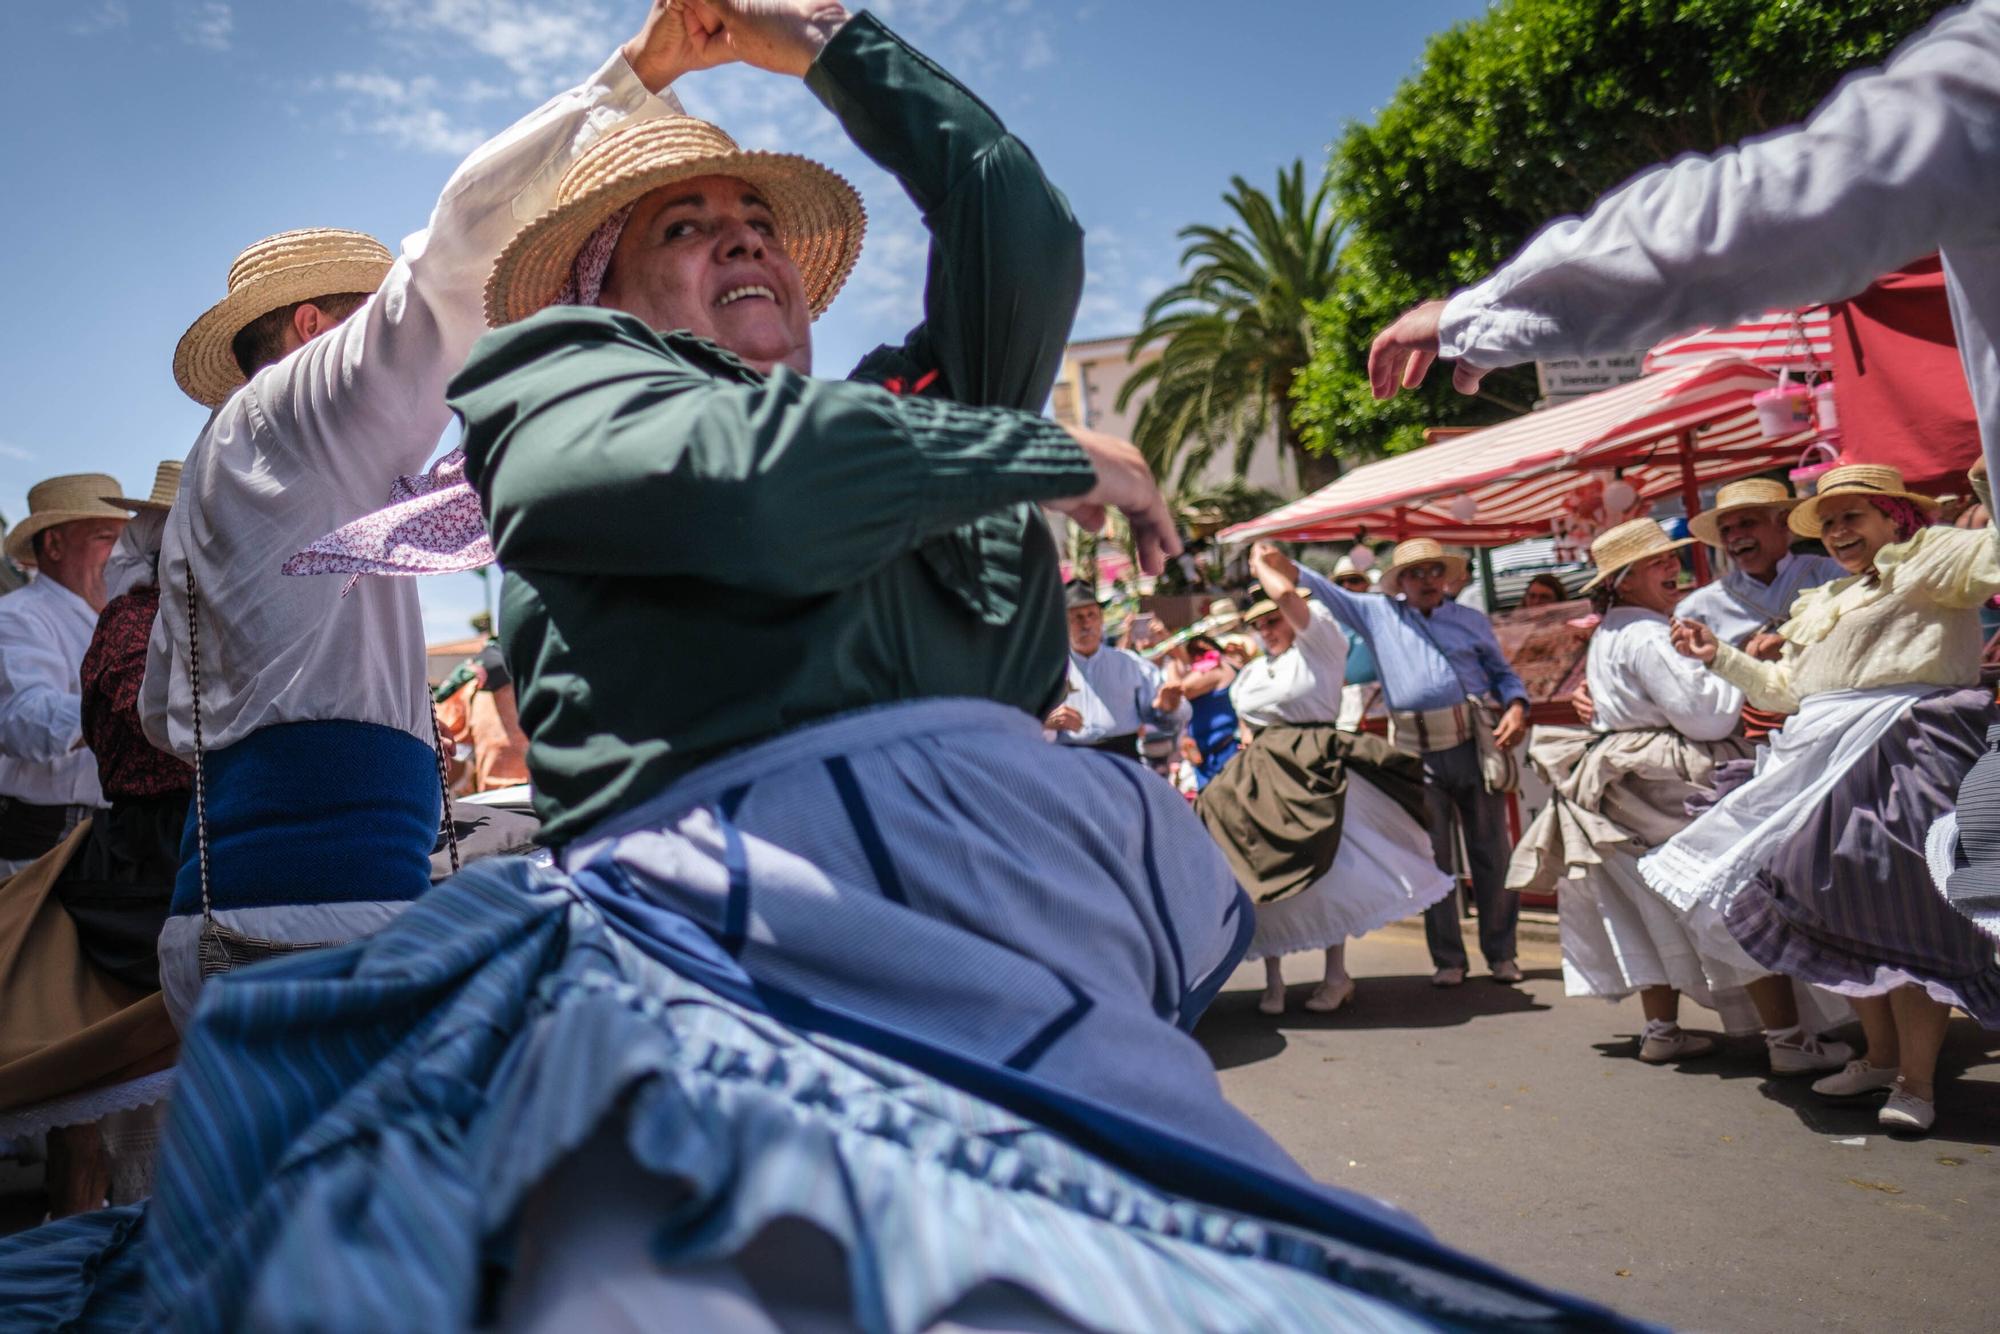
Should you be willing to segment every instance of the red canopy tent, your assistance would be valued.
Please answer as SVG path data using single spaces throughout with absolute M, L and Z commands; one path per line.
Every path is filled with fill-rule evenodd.
M 1724 355 L 1736 355 L 1770 370 L 1832 374 L 1843 460 L 1894 465 L 1917 490 L 1963 491 L 1965 472 L 1980 454 L 1977 423 L 1964 378 L 1938 256 L 1932 255 L 1886 275 L 1854 297 L 1827 305 L 1769 311 L 1735 325 L 1704 328 L 1660 343 L 1647 354 L 1642 365 L 1649 374 Z
M 1735 356 L 1676 368 L 1359 468 L 1326 487 L 1251 521 L 1223 530 L 1220 538 L 1233 544 L 1266 537 L 1308 541 L 1423 536 L 1454 543 L 1489 546 L 1547 533 L 1586 470 L 1613 470 L 1645 500 L 1680 492 L 1696 509 L 1699 487 L 1796 462 L 1810 437 L 1807 433 L 1774 441 L 1762 437 L 1750 395 L 1775 383 L 1776 375 Z

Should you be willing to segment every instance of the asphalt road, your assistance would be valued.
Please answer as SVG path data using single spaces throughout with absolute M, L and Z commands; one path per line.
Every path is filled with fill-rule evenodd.
M 1563 998 L 1556 945 L 1523 942 L 1524 986 L 1505 988 L 1478 974 L 1456 991 L 1433 990 L 1421 933 L 1400 927 L 1349 946 L 1349 966 L 1360 982 L 1354 1008 L 1326 1018 L 1299 1009 L 1319 966 L 1317 955 L 1288 960 L 1293 1008 L 1280 1020 L 1256 1012 L 1262 964 L 1243 968 L 1197 1029 L 1230 1095 L 1319 1178 L 1408 1208 L 1444 1240 L 1543 1281 L 1687 1331 L 1994 1331 L 2000 1322 L 2000 1037 L 1956 1018 L 1944 1050 L 1939 1123 L 1930 1139 L 1899 1142 L 1877 1133 L 1872 1103 L 1863 1109 L 1823 1103 L 1799 1080 L 1770 1078 L 1759 1039 L 1725 1039 L 1717 1055 L 1679 1067 L 1648 1067 L 1636 1061 L 1637 999 L 1617 1003 Z M 1684 1026 L 1718 1034 L 1714 1015 L 1688 1006 Z

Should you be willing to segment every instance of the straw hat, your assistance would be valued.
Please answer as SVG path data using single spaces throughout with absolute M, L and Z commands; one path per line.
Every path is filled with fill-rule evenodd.
M 594 143 L 569 167 L 558 187 L 556 205 L 523 228 L 501 253 L 485 288 L 487 323 L 499 328 L 552 304 L 566 283 L 577 254 L 596 229 L 615 212 L 661 186 L 706 175 L 736 176 L 754 186 L 771 206 L 784 249 L 799 270 L 812 315 L 824 312 L 848 277 L 860 251 L 866 218 L 860 196 L 844 178 L 804 156 L 741 149 L 720 128 L 692 116 L 667 116 L 630 123 Z
M 17 565 L 30 568 L 36 564 L 31 540 L 37 533 L 67 522 L 98 518 L 128 521 L 130 514 L 107 503 L 100 497 L 120 490 L 117 481 L 108 475 L 89 473 L 59 476 L 36 484 L 28 492 L 29 514 L 5 533 L 4 554 Z
M 1467 572 L 1468 564 L 1464 557 L 1448 551 L 1433 538 L 1415 538 L 1400 543 L 1394 548 L 1389 565 L 1383 569 L 1381 581 L 1393 590 L 1398 588 L 1401 574 L 1406 568 L 1429 563 L 1443 563 L 1447 568 L 1447 577 L 1451 579 L 1463 578 Z
M 133 511 L 152 511 L 165 512 L 171 509 L 178 492 L 183 466 L 179 460 L 161 462 L 157 468 L 151 495 L 143 500 L 113 495 L 98 497 L 106 504 Z
M 175 351 L 173 366 L 176 382 L 195 401 L 213 409 L 246 380 L 230 349 L 240 331 L 262 316 L 298 302 L 341 293 L 376 291 L 392 269 L 394 258 L 382 243 L 362 233 L 341 229 L 317 228 L 282 232 L 254 243 L 239 254 L 229 269 L 226 297 L 207 311 L 184 333 Z
M 1825 499 L 1838 494 L 1851 494 L 1879 498 L 1901 498 L 1933 513 L 1941 507 L 1937 499 L 1906 490 L 1901 471 L 1891 466 L 1870 464 L 1849 464 L 1834 468 L 1821 475 L 1813 497 L 1799 502 L 1788 518 L 1791 531 L 1800 537 L 1816 539 L 1820 536 L 1819 506 Z
M 1719 548 L 1724 545 L 1719 533 L 1720 520 L 1727 514 L 1750 509 L 1773 509 L 1788 513 L 1798 503 L 1784 483 L 1769 478 L 1748 478 L 1725 485 L 1718 492 L 1712 507 L 1688 520 L 1688 529 L 1694 536 L 1707 545 Z
M 1626 521 L 1598 535 L 1591 544 L 1591 557 L 1598 572 L 1578 591 L 1587 593 L 1638 561 L 1693 545 L 1694 538 L 1673 539 L 1656 519 L 1645 517 Z
M 1257 622 L 1268 616 L 1275 614 L 1280 610 L 1276 602 L 1268 598 L 1262 598 L 1251 605 L 1244 614 L 1244 623 L 1254 627 Z

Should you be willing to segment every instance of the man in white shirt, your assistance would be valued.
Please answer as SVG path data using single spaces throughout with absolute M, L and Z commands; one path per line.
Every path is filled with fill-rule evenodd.
M 191 762 L 198 752 L 192 654 L 200 652 L 199 747 L 206 756 L 206 838 L 186 840 L 173 910 L 161 939 L 162 981 L 171 1012 L 183 1014 L 200 982 L 193 952 L 208 897 L 221 927 L 273 941 L 311 943 L 350 939 L 378 928 L 427 887 L 440 803 L 421 611 L 414 581 L 284 579 L 278 567 L 285 555 L 386 502 L 398 477 L 420 471 L 450 418 L 443 391 L 481 332 L 483 288 L 499 252 L 525 220 L 551 207 L 561 175 L 582 149 L 632 117 L 677 113 L 678 103 L 658 95 L 681 72 L 715 60 L 691 49 L 682 15 L 661 0 L 637 33 L 596 72 L 473 152 L 447 182 L 427 228 L 408 238 L 399 257 L 355 232 L 288 232 L 253 245 L 230 271 L 230 295 L 193 325 L 175 352 L 175 375 L 189 395 L 216 409 L 189 456 L 160 557 L 161 603 L 139 709 L 149 740 Z
M 1782 641 L 1774 631 L 1790 617 L 1791 605 L 1801 592 L 1847 575 L 1847 571 L 1830 557 L 1793 554 L 1786 516 L 1797 503 L 1783 483 L 1765 478 L 1749 478 L 1721 487 L 1712 508 L 1693 517 L 1687 525 L 1692 536 L 1728 555 L 1731 567 L 1722 577 L 1684 596 L 1675 615 L 1706 624 L 1721 639 L 1761 659 L 1777 660 Z
M 115 479 L 101 474 L 78 474 L 43 481 L 29 491 L 30 513 L 6 535 L 7 558 L 37 572 L 30 584 L 0 599 L 0 876 L 10 876 L 57 845 L 87 813 L 104 804 L 94 758 L 83 742 L 80 669 L 106 598 L 103 570 L 129 515 L 101 498 L 121 494 Z
M 1166 680 L 1160 669 L 1131 651 L 1104 645 L 1103 611 L 1093 589 L 1082 580 L 1072 580 L 1064 589 L 1070 637 L 1070 688 L 1062 703 L 1044 721 L 1057 744 L 1086 747 L 1135 759 L 1142 725 L 1173 731 L 1185 726 L 1193 714 L 1178 685 Z

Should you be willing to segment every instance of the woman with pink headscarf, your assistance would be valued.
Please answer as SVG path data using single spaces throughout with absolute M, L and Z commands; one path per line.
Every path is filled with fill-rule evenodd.
M 1851 575 L 1802 593 L 1779 632 L 1785 642 L 1779 662 L 1760 662 L 1723 643 L 1698 622 L 1676 621 L 1674 646 L 1741 688 L 1753 705 L 1793 715 L 1760 760 L 1757 773 L 1640 864 L 1648 884 L 1686 914 L 1697 934 L 1768 969 L 1840 993 L 1851 1000 L 1866 1032 L 1866 1052 L 1812 1086 L 1821 1096 L 1852 1099 L 1887 1093 L 1878 1123 L 1892 1134 L 1923 1134 L 1935 1121 L 1934 1069 L 1952 1005 L 1987 1027 L 2000 1029 L 2000 972 L 1992 942 L 1936 892 L 1925 854 L 1926 831 L 1954 807 L 1960 782 L 1982 752 L 1995 712 L 1993 691 L 1980 685 L 1980 605 L 2000 590 L 2000 558 L 1992 531 L 1931 526 L 1939 503 L 1908 490 L 1895 468 L 1858 463 L 1834 469 L 1788 519 L 1796 535 L 1819 539 Z

